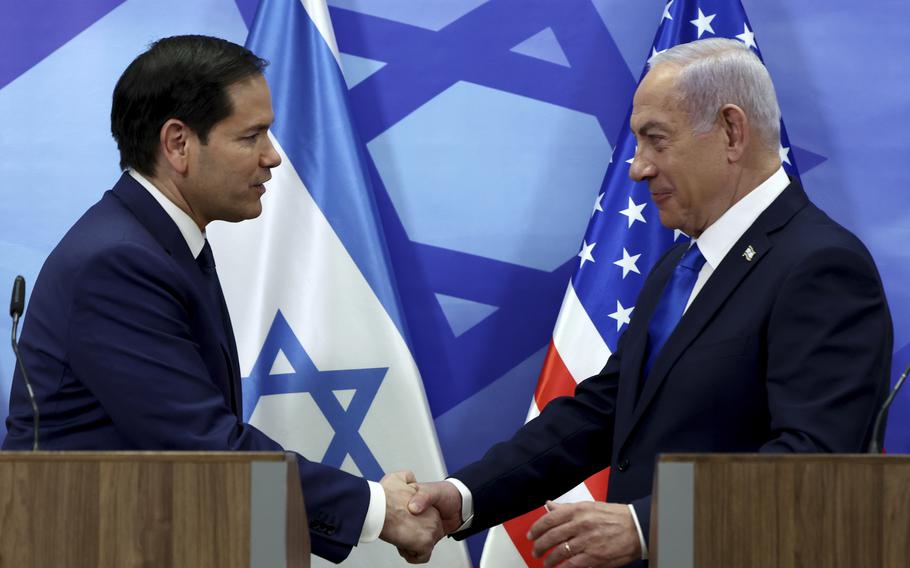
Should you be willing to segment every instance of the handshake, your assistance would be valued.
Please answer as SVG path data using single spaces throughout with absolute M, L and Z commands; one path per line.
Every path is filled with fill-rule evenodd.
M 452 533 L 462 525 L 462 496 L 454 485 L 446 481 L 427 483 L 417 483 L 414 475 L 410 470 L 386 474 L 380 482 L 385 492 L 386 500 L 386 515 L 380 538 L 396 546 L 400 555 L 410 563 L 424 563 L 428 561 L 437 542 L 446 535 Z
M 527 538 L 534 541 L 533 555 L 538 558 L 546 556 L 543 566 L 589 566 L 599 568 L 610 568 L 646 558 L 643 554 L 644 539 L 640 533 L 630 505 L 592 501 L 561 504 L 548 501 L 546 505 L 548 511 L 530 527 Z M 386 475 L 381 481 L 386 497 L 386 517 L 380 538 L 396 546 L 401 556 L 411 563 L 424 563 L 428 561 L 436 543 L 446 535 L 456 531 L 463 524 L 462 495 L 457 487 L 448 481 L 417 483 L 413 473 L 403 471 Z

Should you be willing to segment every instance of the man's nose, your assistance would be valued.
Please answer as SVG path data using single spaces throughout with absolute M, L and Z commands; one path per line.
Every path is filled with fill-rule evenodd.
M 656 168 L 652 162 L 643 157 L 640 151 L 636 148 L 636 152 L 629 170 L 629 174 L 630 178 L 637 182 L 644 181 L 653 177 L 656 175 Z
M 268 145 L 261 157 L 261 166 L 268 168 L 273 168 L 279 166 L 282 160 L 270 137 L 268 137 Z

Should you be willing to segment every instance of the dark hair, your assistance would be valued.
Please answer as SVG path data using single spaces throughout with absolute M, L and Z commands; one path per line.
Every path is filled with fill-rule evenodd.
M 198 135 L 203 144 L 207 143 L 208 135 L 213 126 L 233 112 L 227 90 L 231 85 L 261 73 L 268 63 L 243 47 L 222 39 L 197 35 L 167 37 L 155 42 L 129 65 L 118 81 L 114 90 L 111 113 L 111 130 L 120 152 L 120 168 L 124 170 L 130 167 L 145 175 L 154 175 L 161 126 L 172 117 L 181 120 Z

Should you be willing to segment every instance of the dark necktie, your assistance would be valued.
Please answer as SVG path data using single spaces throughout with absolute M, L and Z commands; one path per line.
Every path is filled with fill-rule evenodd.
M 648 332 L 648 353 L 643 375 L 645 379 L 649 374 L 655 358 L 662 348 L 680 320 L 693 289 L 699 273 L 706 261 L 698 248 L 697 244 L 693 244 L 684 254 L 666 286 L 659 302 L 649 323 Z
M 196 259 L 208 287 L 208 296 L 217 308 L 226 341 L 229 346 L 230 357 L 234 356 L 233 341 L 233 334 L 229 314 L 217 274 L 212 250 L 209 243 L 206 239 L 202 250 Z M 238 400 L 239 394 L 236 390 L 235 381 L 233 375 L 233 361 L 228 361 L 228 365 L 231 376 L 228 377 L 231 387 L 231 406 L 235 413 L 239 412 Z

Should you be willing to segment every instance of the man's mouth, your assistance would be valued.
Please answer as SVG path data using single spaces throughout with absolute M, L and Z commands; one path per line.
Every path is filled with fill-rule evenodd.
M 672 191 L 651 191 L 650 193 L 652 200 L 656 205 L 660 205 L 669 199 L 672 195 Z

